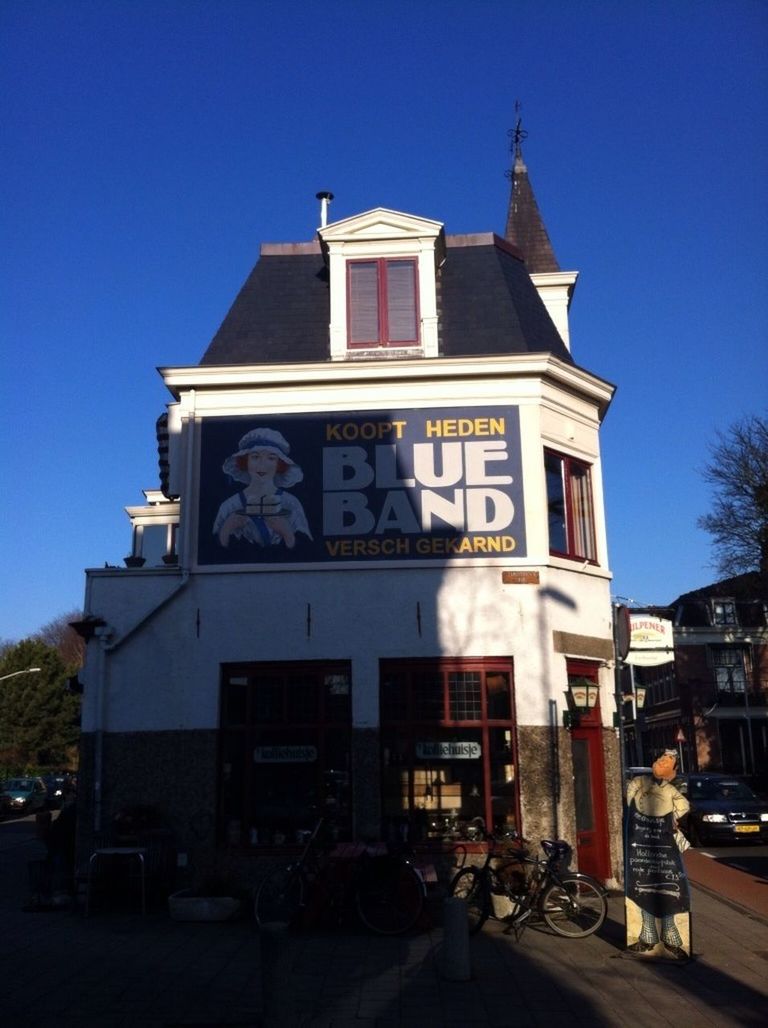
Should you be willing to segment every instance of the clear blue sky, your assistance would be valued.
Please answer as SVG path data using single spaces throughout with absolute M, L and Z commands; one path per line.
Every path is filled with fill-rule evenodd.
M 155 367 L 197 363 L 256 259 L 260 242 L 310 240 L 318 223 L 317 190 L 334 191 L 333 220 L 381 205 L 441 220 L 449 232 L 504 231 L 509 185 L 504 176 L 516 98 L 523 103 L 526 162 L 560 265 L 581 272 L 572 307 L 572 349 L 577 362 L 619 386 L 602 433 L 613 592 L 644 602 L 664 602 L 716 579 L 709 539 L 695 525 L 710 503 L 700 472 L 716 429 L 766 408 L 768 299 L 768 4 L 763 0 L 648 0 L 633 4 L 595 0 L 245 2 L 241 0 L 5 0 L 0 7 L 2 126 L 0 289 L 2 490 L 0 639 L 19 639 L 83 603 L 84 567 L 122 562 L 130 543 L 125 505 L 142 502 L 142 488 L 157 487 L 154 423 L 168 398 Z

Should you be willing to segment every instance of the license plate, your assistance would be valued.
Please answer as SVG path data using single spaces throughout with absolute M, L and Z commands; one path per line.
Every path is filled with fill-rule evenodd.
M 759 832 L 759 825 L 735 825 L 735 833 L 750 833 Z

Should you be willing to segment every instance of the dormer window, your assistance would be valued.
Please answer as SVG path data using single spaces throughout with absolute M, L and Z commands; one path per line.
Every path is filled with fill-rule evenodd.
M 419 339 L 417 261 L 409 259 L 379 259 L 368 261 L 352 261 L 348 263 L 348 341 L 350 347 L 418 345 Z
M 432 357 L 438 356 L 436 273 L 445 257 L 445 240 L 441 223 L 399 212 L 378 208 L 322 227 L 317 231 L 328 265 L 330 284 L 330 355 L 332 360 Z
M 734 626 L 738 624 L 735 601 L 731 599 L 718 599 L 712 601 L 712 611 L 713 625 L 718 626 Z

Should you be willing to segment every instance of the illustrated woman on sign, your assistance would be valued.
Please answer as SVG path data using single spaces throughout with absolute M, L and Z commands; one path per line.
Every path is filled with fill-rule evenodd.
M 301 532 L 312 538 L 303 507 L 299 500 L 285 490 L 303 480 L 303 471 L 289 456 L 290 446 L 281 433 L 272 429 L 260 427 L 250 431 L 240 439 L 238 451 L 227 458 L 222 469 L 233 481 L 242 483 L 243 487 L 221 505 L 213 525 L 213 532 L 222 546 L 227 547 L 233 539 L 243 540 L 260 546 L 283 545 L 291 549 L 295 544 L 297 532 Z

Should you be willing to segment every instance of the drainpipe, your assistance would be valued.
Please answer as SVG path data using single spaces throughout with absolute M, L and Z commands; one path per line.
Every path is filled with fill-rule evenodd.
M 190 548 L 191 536 L 189 511 L 184 509 L 184 501 L 182 497 L 182 506 L 178 544 L 178 553 L 181 570 L 181 576 L 173 590 L 129 629 L 106 647 L 110 654 L 120 647 L 177 596 L 189 584 L 191 559 Z M 190 497 L 194 463 L 194 435 L 196 396 L 196 390 L 190 390 L 189 399 L 190 411 L 186 418 L 185 460 L 186 470 L 184 486 L 186 496 Z
M 171 593 L 162 600 L 127 631 L 123 635 L 113 639 L 114 631 L 110 626 L 95 629 L 100 645 L 97 678 L 95 721 L 96 726 L 94 746 L 94 829 L 97 834 L 101 831 L 102 809 L 103 736 L 105 731 L 105 720 L 106 698 L 108 694 L 107 683 L 108 662 L 107 657 L 113 653 L 135 634 L 186 587 L 189 581 L 189 570 L 185 569 L 180 580 Z
M 113 630 L 108 626 L 102 626 L 95 629 L 95 634 L 99 642 L 96 697 L 94 716 L 95 727 L 94 744 L 94 767 L 93 796 L 94 818 L 94 832 L 98 834 L 101 830 L 102 812 L 102 786 L 103 740 L 105 715 L 106 681 L 107 662 L 106 657 L 109 641 Z
M 746 674 L 747 670 L 751 671 L 754 665 L 750 655 L 749 665 L 745 668 L 744 686 L 745 685 L 744 695 L 745 699 L 745 715 L 749 754 L 751 769 L 750 774 L 754 776 L 756 773 L 754 746 L 751 729 L 751 712 L 749 702 L 749 692 L 752 679 L 752 674 Z M 752 647 L 752 638 L 748 636 L 743 639 L 746 646 Z
M 114 639 L 114 629 L 108 626 L 97 628 L 95 632 L 100 641 L 98 672 L 98 686 L 96 694 L 94 757 L 94 828 L 97 833 L 101 830 L 102 806 L 103 736 L 105 729 L 105 712 L 107 692 L 107 656 L 113 653 L 134 635 L 176 597 L 189 584 L 191 556 L 189 551 L 191 535 L 188 515 L 181 518 L 183 531 L 179 539 L 179 557 L 182 573 L 179 581 L 171 592 L 144 615 L 130 628 L 120 636 Z M 186 495 L 190 496 L 194 456 L 195 390 L 190 392 L 190 414 L 187 419 L 186 452 Z
M 556 700 L 549 699 L 549 706 L 551 778 L 553 811 L 553 835 L 555 839 L 559 839 L 559 819 L 558 815 L 561 790 L 558 731 L 557 708 Z

